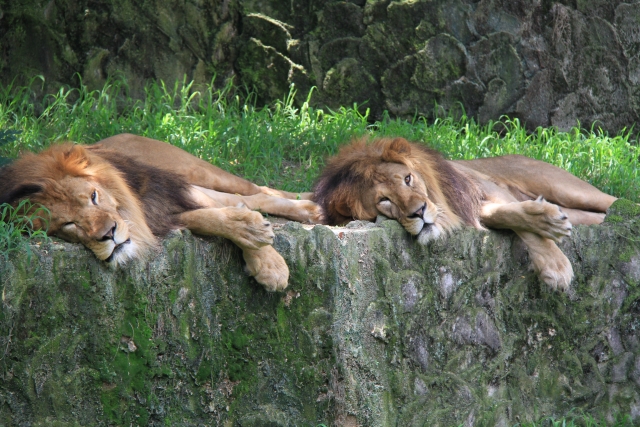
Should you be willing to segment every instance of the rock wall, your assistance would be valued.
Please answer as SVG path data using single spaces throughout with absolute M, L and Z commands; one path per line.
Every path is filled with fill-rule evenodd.
M 148 1 L 122 0 L 108 2 L 93 0 L 27 0 L 19 1 L 0 1 L 0 81 L 5 85 L 14 82 L 24 84 L 37 75 L 45 77 L 44 92 L 57 92 L 61 84 L 77 87 L 79 83 L 78 76 L 91 89 L 100 89 L 109 77 L 123 77 L 129 87 L 131 97 L 143 98 L 145 81 L 149 79 L 163 80 L 171 87 L 178 81 L 193 81 L 197 84 L 210 84 L 215 74 L 221 82 L 233 75 L 233 66 L 236 56 L 236 39 L 240 26 L 240 7 L 237 0 L 152 0 Z M 37 91 L 40 85 L 33 85 Z
M 32 256 L 23 253 L 0 263 L 2 306 L 0 313 L 0 426 L 214 425 L 225 426 L 314 426 L 320 423 L 339 426 L 482 426 L 508 426 L 578 409 L 612 420 L 625 413 L 640 421 L 640 243 L 640 213 L 633 203 L 617 202 L 602 226 L 580 227 L 561 246 L 572 262 L 577 276 L 568 295 L 546 290 L 529 270 L 526 249 L 511 233 L 464 230 L 425 247 L 411 240 L 395 221 L 357 222 L 343 228 L 309 227 L 290 222 L 278 229 L 275 245 L 287 260 L 292 274 L 287 293 L 269 294 L 243 274 L 239 250 L 223 239 L 202 239 L 180 232 L 165 240 L 163 251 L 147 262 L 136 262 L 124 269 L 110 270 L 79 245 L 60 243 L 32 247 Z
M 462 110 L 484 123 L 505 114 L 522 119 L 530 128 L 553 125 L 565 131 L 574 125 L 597 126 L 613 133 L 634 126 L 640 111 L 640 3 L 636 1 L 606 0 L 524 1 L 502 0 L 362 0 L 340 1 L 312 0 L 199 0 L 145 1 L 120 0 L 116 2 L 53 0 L 27 0 L 19 2 L 0 2 L 0 81 L 6 84 L 25 71 L 29 75 L 42 74 L 47 78 L 45 90 L 55 91 L 60 83 L 77 84 L 76 72 L 90 88 L 100 88 L 108 76 L 125 75 L 134 96 L 142 96 L 144 80 L 161 79 L 172 85 L 177 79 L 209 84 L 215 74 L 217 85 L 229 79 L 253 89 L 262 103 L 285 97 L 292 82 L 299 89 L 299 101 L 303 101 L 313 85 L 317 88 L 314 103 L 336 109 L 356 103 L 371 110 L 371 118 L 380 119 L 385 109 L 395 116 L 409 118 L 419 115 L 430 117 L 445 111 L 457 114 Z
M 384 109 L 393 115 L 408 118 L 418 115 L 434 117 L 436 102 L 440 109 L 458 114 L 461 108 L 484 123 L 505 114 L 522 119 L 530 128 L 553 125 L 565 131 L 579 123 L 588 127 L 594 122 L 605 130 L 618 131 L 635 123 L 639 114 L 640 65 L 638 28 L 640 24 L 640 3 L 602 0 L 567 1 L 451 0 L 354 0 L 350 1 L 296 1 L 289 11 L 265 9 L 267 15 L 291 26 L 288 32 L 279 32 L 279 40 L 270 33 L 277 26 L 262 16 L 245 17 L 243 38 L 250 37 L 239 52 L 240 58 L 270 58 L 277 64 L 276 53 L 300 66 L 290 68 L 289 79 L 306 89 L 310 84 L 318 86 L 321 102 L 333 108 L 357 102 L 371 109 L 374 118 L 380 118 Z M 251 67 L 261 62 L 253 60 L 237 63 L 238 72 L 248 74 L 244 81 L 281 81 L 285 75 L 277 76 L 278 68 Z M 244 0 L 243 5 L 250 10 L 263 10 L 265 1 Z M 298 16 L 313 17 L 302 21 Z

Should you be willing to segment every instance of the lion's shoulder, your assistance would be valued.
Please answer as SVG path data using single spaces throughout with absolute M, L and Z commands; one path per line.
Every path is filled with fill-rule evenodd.
M 87 147 L 90 153 L 111 168 L 111 173 L 106 177 L 109 179 L 117 177 L 122 179 L 129 190 L 134 196 L 144 213 L 145 220 L 155 236 L 163 236 L 173 229 L 183 226 L 175 219 L 177 215 L 183 212 L 197 209 L 201 206 L 194 202 L 190 194 L 190 186 L 183 177 L 170 171 L 141 162 L 119 149 L 111 149 L 99 145 Z

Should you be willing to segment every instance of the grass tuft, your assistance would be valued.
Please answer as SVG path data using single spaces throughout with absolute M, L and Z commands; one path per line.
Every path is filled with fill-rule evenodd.
M 356 106 L 327 111 L 313 108 L 308 97 L 298 107 L 294 86 L 285 98 L 266 108 L 256 108 L 249 97 L 241 96 L 236 88 L 229 86 L 218 89 L 205 85 L 196 87 L 185 80 L 170 85 L 152 82 L 146 85 L 144 100 L 132 100 L 125 80 L 111 80 L 100 90 L 90 91 L 84 86 L 74 89 L 63 88 L 39 102 L 33 101 L 42 77 L 35 77 L 30 87 L 6 87 L 0 90 L 0 128 L 11 133 L 12 140 L 0 145 L 0 157 L 15 158 L 23 150 L 38 151 L 52 143 L 69 140 L 89 144 L 118 133 L 129 132 L 169 142 L 228 171 L 240 175 L 261 185 L 268 185 L 290 191 L 309 191 L 326 157 L 336 153 L 340 145 L 360 136 L 399 136 L 431 145 L 453 160 L 518 153 L 546 161 L 568 170 L 610 194 L 639 202 L 640 178 L 637 168 L 638 148 L 627 131 L 611 137 L 599 129 L 562 131 L 551 128 L 540 128 L 529 133 L 518 120 L 506 118 L 482 126 L 464 115 L 460 119 L 440 118 L 431 123 L 421 118 L 411 121 L 392 119 L 387 115 L 379 122 L 369 123 L 367 114 L 360 114 Z
M 0 205 L 0 257 L 7 261 L 9 254 L 19 250 L 25 249 L 29 257 L 31 253 L 29 246 L 30 241 L 37 238 L 49 241 L 45 230 L 34 230 L 33 224 L 36 219 L 46 222 L 49 216 L 48 210 L 43 207 L 34 206 L 27 200 L 23 200 L 15 207 L 5 203 Z

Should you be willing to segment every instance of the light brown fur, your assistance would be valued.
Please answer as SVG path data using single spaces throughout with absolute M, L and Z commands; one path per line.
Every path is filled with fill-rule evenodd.
M 81 243 L 93 251 L 99 259 L 119 263 L 143 256 L 158 245 L 158 241 L 171 229 L 187 228 L 198 234 L 220 236 L 230 239 L 242 249 L 249 273 L 269 291 L 282 290 L 287 286 L 288 268 L 283 258 L 270 246 L 274 236 L 271 225 L 255 210 L 300 221 L 317 222 L 320 218 L 319 207 L 309 200 L 311 193 L 294 194 L 259 186 L 223 171 L 169 144 L 129 134 L 121 134 L 90 146 L 68 144 L 56 145 L 38 154 L 27 153 L 11 165 L 0 170 L 0 203 L 16 203 L 26 198 L 47 208 L 51 213 L 48 225 L 38 221 L 33 225 L 38 228 L 48 227 L 48 233 L 69 241 Z
M 570 263 L 555 243 L 570 235 L 572 224 L 598 224 L 603 221 L 606 210 L 616 199 L 565 171 L 547 163 L 520 156 L 509 156 L 463 161 L 448 161 L 436 152 L 422 145 L 410 143 L 401 138 L 384 138 L 372 141 L 357 140 L 343 148 L 338 155 L 329 160 L 325 170 L 316 184 L 313 199 L 322 206 L 327 224 L 336 225 L 353 219 L 372 220 L 380 214 L 397 220 L 423 244 L 465 225 L 481 229 L 485 227 L 514 230 L 527 246 L 533 267 L 544 282 L 554 289 L 567 290 L 574 273 Z

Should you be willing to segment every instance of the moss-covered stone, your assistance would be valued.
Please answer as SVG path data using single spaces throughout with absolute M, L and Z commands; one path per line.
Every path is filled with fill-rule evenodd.
M 265 45 L 259 39 L 251 38 L 244 46 L 238 57 L 237 65 L 240 71 L 240 76 L 247 86 L 257 95 L 260 102 L 270 99 L 281 99 L 288 93 L 290 81 L 289 77 L 292 73 L 292 67 L 296 67 L 288 58 L 277 51 L 274 47 Z
M 632 201 L 625 199 L 619 199 L 613 203 L 607 212 L 607 216 L 605 217 L 605 221 L 608 222 L 618 223 L 627 220 L 637 219 L 638 216 L 640 216 L 640 206 Z
M 345 58 L 329 70 L 326 75 L 323 84 L 324 93 L 328 98 L 327 104 L 336 109 L 343 105 L 352 105 L 356 103 L 360 105 L 362 113 L 372 106 L 377 110 L 379 104 L 376 96 L 378 91 L 378 85 L 376 81 L 359 63 L 355 58 Z
M 561 247 L 573 263 L 576 278 L 568 295 L 547 290 L 532 272 L 522 243 L 509 232 L 479 232 L 468 228 L 426 246 L 417 245 L 395 221 L 359 222 L 336 228 L 288 223 L 276 230 L 276 246 L 291 267 L 290 287 L 282 294 L 270 294 L 243 273 L 239 249 L 223 239 L 200 239 L 186 232 L 174 234 L 164 242 L 164 249 L 146 262 L 140 261 L 118 270 L 108 269 L 81 246 L 57 242 L 32 248 L 33 258 L 17 253 L 0 266 L 2 305 L 0 312 L 0 425 L 36 425 L 181 425 L 294 426 L 355 423 L 370 426 L 401 425 L 507 425 L 563 415 L 575 407 L 601 418 L 632 413 L 640 403 L 637 389 L 640 321 L 640 248 L 634 239 L 638 224 L 637 205 L 618 200 L 612 207 L 604 226 L 577 227 Z
M 11 2 L 2 5 L 0 32 L 2 56 L 0 63 L 0 79 L 7 84 L 16 79 L 15 84 L 26 84 L 37 74 L 45 76 L 44 92 L 57 92 L 61 84 L 78 85 L 77 74 L 94 89 L 103 85 L 107 77 L 124 76 L 134 97 L 141 97 L 146 79 L 153 78 L 169 82 L 182 81 L 184 76 L 199 83 L 209 83 L 214 73 L 222 80 L 230 77 L 235 59 L 235 41 L 239 19 L 238 2 L 168 1 L 137 2 L 125 0 L 107 3 L 62 1 L 46 2 L 28 0 L 23 2 Z M 227 37 L 217 37 L 229 22 L 234 26 L 231 44 Z M 206 65 L 207 75 L 199 75 L 197 67 L 202 62 Z
M 363 11 L 362 7 L 350 2 L 340 1 L 335 2 L 327 2 L 320 13 L 318 21 L 318 27 L 316 30 L 321 39 L 325 41 L 329 41 L 337 38 L 350 37 L 360 37 L 364 35 Z

